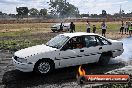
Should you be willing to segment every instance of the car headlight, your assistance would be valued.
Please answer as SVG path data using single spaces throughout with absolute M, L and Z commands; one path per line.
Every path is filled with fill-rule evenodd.
M 17 61 L 21 63 L 27 63 L 27 59 L 19 58 L 17 58 Z

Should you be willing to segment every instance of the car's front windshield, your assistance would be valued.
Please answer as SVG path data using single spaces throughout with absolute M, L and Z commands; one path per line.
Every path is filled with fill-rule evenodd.
M 53 38 L 48 42 L 45 44 L 48 46 L 59 49 L 59 48 L 63 47 L 61 46 L 65 44 L 64 43 L 70 38 L 68 37 L 69 36 L 59 35 Z

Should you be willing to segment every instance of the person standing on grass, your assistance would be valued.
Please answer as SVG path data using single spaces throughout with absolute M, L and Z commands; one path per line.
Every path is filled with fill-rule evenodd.
M 96 31 L 96 27 L 97 26 L 93 25 L 93 33 L 97 32 Z
M 121 32 L 123 35 L 124 25 L 123 20 L 122 22 L 120 30 L 120 34 Z
M 72 21 L 70 24 L 70 33 L 73 33 L 73 30 L 75 33 L 75 25 Z
M 101 23 L 102 32 L 102 36 L 104 36 L 105 37 L 107 26 L 105 23 L 105 21 L 103 21 L 102 25 Z
M 86 25 L 87 29 L 86 31 L 88 32 L 86 33 L 90 33 L 90 24 L 88 20 Z
M 129 34 L 131 38 L 132 32 L 132 23 L 129 28 Z
M 60 27 L 60 31 L 63 31 L 63 24 L 61 23 Z
M 125 34 L 128 33 L 128 28 L 129 30 L 128 26 L 128 22 L 127 21 L 124 28 L 125 30 Z

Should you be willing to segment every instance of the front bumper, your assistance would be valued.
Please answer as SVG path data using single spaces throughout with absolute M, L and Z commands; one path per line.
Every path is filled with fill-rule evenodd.
M 51 28 L 52 31 L 58 31 L 58 29 L 56 28 Z
M 34 64 L 33 63 L 27 64 L 29 63 L 21 63 L 17 61 L 13 58 L 11 59 L 13 59 L 13 63 L 17 70 L 19 70 L 23 72 L 32 72 L 34 67 Z

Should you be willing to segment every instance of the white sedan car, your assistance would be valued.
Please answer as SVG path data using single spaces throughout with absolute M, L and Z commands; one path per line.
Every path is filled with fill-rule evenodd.
M 44 45 L 45 44 L 34 46 L 20 50 L 14 53 L 13 62 L 13 63 L 16 67 L 16 69 L 17 69 L 24 72 L 29 72 L 34 71 L 37 73 L 42 74 L 46 74 L 55 69 L 66 67 L 80 65 L 82 64 L 93 63 L 97 62 L 101 65 L 105 65 L 109 63 L 110 58 L 118 56 L 122 54 L 124 50 L 123 47 L 123 43 L 119 41 L 107 39 L 97 34 L 89 33 L 85 33 L 82 32 L 78 33 L 68 33 L 60 34 L 53 38 L 48 42 Z
M 51 27 L 51 29 L 53 32 L 57 32 L 55 31 L 59 32 L 60 31 L 60 27 L 61 23 L 58 23 L 54 25 Z M 63 31 L 69 31 L 70 27 L 70 23 L 62 23 L 62 27 Z

